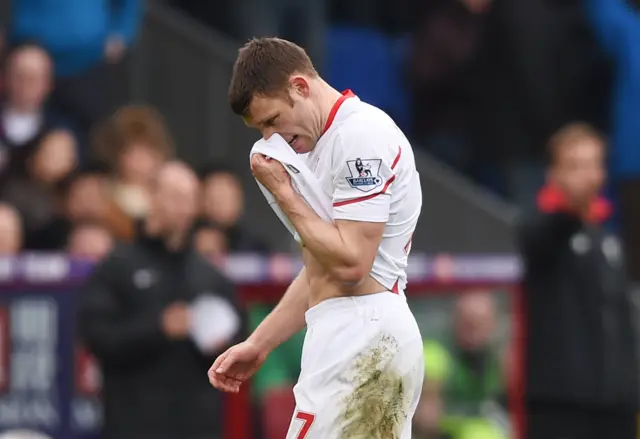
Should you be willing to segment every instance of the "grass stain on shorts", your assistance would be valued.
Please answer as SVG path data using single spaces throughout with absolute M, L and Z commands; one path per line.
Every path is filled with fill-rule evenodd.
M 356 357 L 353 369 L 353 378 L 355 390 L 344 400 L 344 407 L 341 418 L 342 426 L 341 439 L 399 439 L 407 416 L 408 395 L 406 387 L 402 376 L 392 368 L 391 364 L 394 356 L 398 350 L 398 345 L 394 337 L 383 335 L 374 346 Z

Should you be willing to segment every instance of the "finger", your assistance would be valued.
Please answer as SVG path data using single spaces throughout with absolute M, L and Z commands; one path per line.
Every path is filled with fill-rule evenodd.
M 235 364 L 236 360 L 235 356 L 233 352 L 229 352 L 221 361 L 217 368 L 215 368 L 215 372 L 219 374 L 226 374 L 229 369 Z
M 225 377 L 221 378 L 223 379 L 218 380 L 220 386 L 219 388 L 227 392 L 232 392 L 236 393 L 239 389 L 242 382 L 240 381 Z
M 228 392 L 236 392 L 239 388 L 242 383 L 241 381 L 236 380 L 214 373 L 211 377 L 210 382 L 212 386 L 220 390 Z
M 222 381 L 223 381 L 225 385 L 235 387 L 239 387 L 242 383 L 242 381 L 229 377 L 223 377 Z
M 220 366 L 225 359 L 229 354 L 229 350 L 227 350 L 216 358 L 216 359 L 210 368 L 208 373 L 210 374 L 216 371 Z
M 258 368 L 250 368 L 249 370 L 238 372 L 240 373 L 235 374 L 234 378 L 241 381 L 245 381 L 250 378 L 254 374 L 257 369 Z

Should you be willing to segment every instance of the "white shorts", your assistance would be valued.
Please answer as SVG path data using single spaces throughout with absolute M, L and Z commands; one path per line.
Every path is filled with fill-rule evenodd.
M 301 375 L 294 389 L 296 407 L 286 439 L 411 439 L 411 422 L 419 400 L 424 376 L 423 344 L 417 323 L 404 297 L 390 292 L 371 295 L 328 299 L 308 310 L 306 314 L 307 330 L 302 353 Z

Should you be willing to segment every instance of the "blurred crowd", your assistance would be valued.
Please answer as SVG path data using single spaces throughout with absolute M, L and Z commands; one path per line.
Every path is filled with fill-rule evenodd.
M 158 169 L 176 155 L 176 147 L 161 115 L 148 106 L 126 104 L 126 81 L 121 81 L 129 49 L 139 30 L 143 4 L 137 0 L 110 2 L 96 0 L 59 3 L 12 1 L 10 20 L 3 34 L 1 83 L 0 148 L 0 226 L 2 253 L 13 254 L 23 251 L 67 251 L 81 257 L 97 260 L 109 252 L 115 240 L 130 241 L 134 236 L 137 223 L 147 216 L 149 208 L 149 192 Z M 240 220 L 243 213 L 243 189 L 233 167 L 223 163 L 209 163 L 197 168 L 201 183 L 201 217 L 198 223 L 195 242 L 202 251 L 217 257 L 232 251 L 264 252 L 268 250 L 260 238 L 243 229 Z
M 22 251 L 67 251 L 78 256 L 96 260 L 110 251 L 114 239 L 129 241 L 134 236 L 136 223 L 146 217 L 149 209 L 149 191 L 158 168 L 175 156 L 175 147 L 161 116 L 151 108 L 140 105 L 125 105 L 110 116 L 96 122 L 88 132 L 77 132 L 70 117 L 55 108 L 51 96 L 53 77 L 52 59 L 43 47 L 34 43 L 25 43 L 12 48 L 7 55 L 3 72 L 3 99 L 0 136 L 2 160 L 0 170 L 0 218 L 2 238 L 0 242 L 4 254 L 15 254 Z M 208 254 L 220 256 L 230 251 L 267 251 L 261 241 L 243 230 L 239 222 L 243 212 L 243 190 L 233 168 L 222 163 L 213 163 L 198 169 L 202 184 L 201 218 L 196 236 L 197 246 Z
M 566 156 L 547 168 L 549 138 L 564 127 L 569 127 L 564 145 L 606 144 L 591 127 L 609 132 L 608 187 L 603 178 L 590 186 L 589 203 L 602 190 L 614 199 L 634 281 L 640 280 L 640 235 L 636 226 L 640 202 L 640 125 L 635 120 L 640 99 L 640 17 L 635 0 L 558 0 L 539 2 L 520 0 L 331 0 L 247 0 L 233 1 L 165 0 L 170 5 L 239 41 L 255 35 L 279 35 L 303 44 L 330 83 L 354 88 L 362 98 L 387 110 L 419 145 L 447 164 L 524 208 L 535 204 L 538 191 L 554 175 L 576 171 L 563 181 L 588 181 L 605 160 Z M 127 68 L 141 30 L 143 0 L 13 0 L 2 32 L 0 84 L 0 254 L 62 251 L 79 258 L 102 262 L 121 242 L 136 245 L 147 239 L 145 228 L 153 217 L 161 170 L 174 163 L 180 151 L 161 114 L 148 105 L 128 103 Z M 507 385 L 513 366 L 498 320 L 510 311 L 500 310 L 494 295 L 484 290 L 466 291 L 446 309 L 447 331 L 424 331 L 427 375 L 423 397 L 414 421 L 417 439 L 506 439 L 509 435 Z M 191 168 L 198 178 L 197 211 L 191 236 L 194 249 L 217 264 L 233 252 L 270 253 L 262 230 L 248 230 L 242 223 L 245 199 L 241 180 L 234 163 L 216 161 Z M 291 389 L 299 371 L 303 334 L 298 334 L 273 352 L 253 382 L 263 438 L 280 438 L 287 429 L 294 404 Z M 163 331 L 184 343 L 165 350 L 200 367 L 212 354 L 196 355 L 185 340 L 189 325 L 183 319 L 185 298 L 168 295 L 162 309 L 155 309 L 167 323 Z M 594 319 L 606 329 L 592 337 L 605 344 L 620 304 L 629 304 L 606 275 L 601 288 L 613 294 L 593 307 Z M 255 329 L 273 306 L 253 303 L 248 309 L 247 329 Z M 100 312 L 101 291 L 93 290 L 97 301 L 89 306 L 91 321 L 110 318 Z M 565 333 L 563 315 L 544 316 L 544 320 L 556 318 L 558 333 Z M 596 243 L 611 243 L 590 229 L 583 232 Z M 571 209 L 555 200 L 553 215 Z M 97 335 L 90 340 L 98 352 L 105 342 Z M 158 373 L 170 381 L 174 363 Z M 579 200 L 582 183 L 576 183 L 574 195 Z M 575 346 L 585 342 L 576 330 Z M 585 121 L 585 125 L 568 125 L 575 120 Z
M 543 2 L 494 0 L 375 0 L 364 2 L 317 1 L 303 2 L 281 0 L 275 3 L 257 0 L 218 2 L 214 5 L 190 0 L 169 0 L 201 21 L 240 40 L 257 33 L 282 35 L 300 43 L 318 60 L 323 74 L 340 87 L 352 88 L 362 97 L 391 113 L 415 142 L 455 169 L 521 206 L 529 206 L 544 179 L 545 145 L 548 138 L 567 123 L 582 120 L 612 134 L 614 151 L 612 167 L 616 179 L 639 172 L 633 149 L 638 136 L 625 121 L 632 117 L 637 96 L 633 85 L 637 72 L 637 45 L 629 43 L 639 31 L 635 0 L 576 0 Z M 240 11 L 272 4 L 268 13 L 256 14 L 259 26 L 238 18 L 250 16 Z

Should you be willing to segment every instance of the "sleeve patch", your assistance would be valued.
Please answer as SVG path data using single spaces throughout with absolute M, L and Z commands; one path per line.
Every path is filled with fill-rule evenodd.
M 383 182 L 380 176 L 380 170 L 382 163 L 382 159 L 365 159 L 357 158 L 354 160 L 350 160 L 346 162 L 350 175 L 351 176 L 345 178 L 351 187 L 365 193 L 371 192 L 371 191 L 382 186 Z

